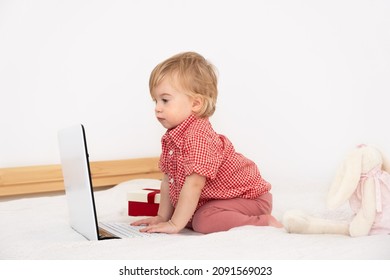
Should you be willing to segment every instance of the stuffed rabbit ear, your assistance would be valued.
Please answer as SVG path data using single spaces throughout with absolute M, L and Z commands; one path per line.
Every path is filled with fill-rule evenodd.
M 340 206 L 351 197 L 357 186 L 360 179 L 361 174 L 362 158 L 362 154 L 361 149 L 356 149 L 347 157 L 343 164 L 339 169 L 337 173 L 335 178 L 332 183 L 329 191 L 327 201 L 327 205 L 329 209 L 334 209 Z

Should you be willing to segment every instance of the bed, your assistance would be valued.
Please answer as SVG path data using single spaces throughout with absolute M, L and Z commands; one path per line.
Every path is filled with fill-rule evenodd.
M 3 198 L 0 202 L 0 259 L 7 260 L 76 260 L 120 259 L 149 260 L 173 259 L 190 260 L 230 260 L 239 259 L 256 260 L 260 259 L 277 260 L 333 260 L 342 259 L 357 260 L 361 259 L 390 260 L 390 235 L 380 235 L 355 238 L 338 235 L 307 235 L 289 234 L 283 229 L 249 226 L 234 228 L 228 231 L 204 235 L 193 232 L 187 229 L 178 234 L 148 238 L 134 238 L 115 240 L 89 241 L 69 227 L 66 201 L 63 189 L 60 166 L 47 166 L 0 169 L 0 194 Z M 161 175 L 157 168 L 157 158 L 146 158 L 117 161 L 91 163 L 97 211 L 100 220 L 132 221 L 140 217 L 128 217 L 127 212 L 127 192 L 136 186 L 149 187 L 158 186 Z M 290 189 L 279 186 L 273 186 L 272 191 L 274 198 L 274 215 L 280 220 L 287 209 L 300 209 L 321 217 L 336 219 L 349 219 L 351 215 L 347 204 L 335 211 L 327 211 L 324 202 L 327 190 L 323 187 L 315 189 L 303 186 Z

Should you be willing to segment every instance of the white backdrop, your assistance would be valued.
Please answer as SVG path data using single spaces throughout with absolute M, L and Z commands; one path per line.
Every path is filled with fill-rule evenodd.
M 390 155 L 390 134 L 386 117 L 389 112 L 390 76 L 390 1 L 350 1 L 336 0 L 326 1 L 186 0 L 90 1 L 82 0 L 60 1 L 48 0 L 26 1 L 0 0 L 0 85 L 1 105 L 0 168 L 5 167 L 59 163 L 56 133 L 58 129 L 74 123 L 83 122 L 87 131 L 91 160 L 111 160 L 137 157 L 158 156 L 160 152 L 160 137 L 165 131 L 154 118 L 153 104 L 148 91 L 149 73 L 156 64 L 176 53 L 190 50 L 199 52 L 215 64 L 219 71 L 219 96 L 217 112 L 211 119 L 215 129 L 231 139 L 237 150 L 258 163 L 264 177 L 276 186 L 291 187 L 310 184 L 314 187 L 328 184 L 346 153 L 356 145 L 364 142 L 378 146 L 385 154 Z

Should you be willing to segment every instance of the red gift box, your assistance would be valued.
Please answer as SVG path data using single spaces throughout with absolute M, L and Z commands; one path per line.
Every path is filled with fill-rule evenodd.
M 159 205 L 160 199 L 160 189 L 151 187 L 152 188 L 145 188 L 136 190 L 132 190 L 128 192 L 128 216 L 156 216 L 158 212 Z

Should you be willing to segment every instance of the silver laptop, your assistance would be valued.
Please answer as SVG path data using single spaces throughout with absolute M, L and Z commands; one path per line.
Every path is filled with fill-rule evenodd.
M 58 132 L 58 137 L 62 171 L 64 179 L 65 189 L 71 227 L 89 240 L 97 240 L 117 238 L 138 237 L 149 237 L 156 234 L 142 233 L 139 231 L 140 227 L 136 227 L 125 223 L 98 223 L 90 169 L 89 158 L 85 130 L 83 124 L 78 124 L 63 129 Z

